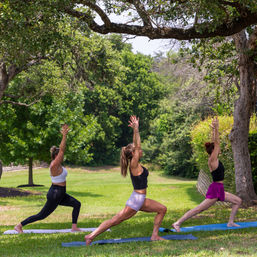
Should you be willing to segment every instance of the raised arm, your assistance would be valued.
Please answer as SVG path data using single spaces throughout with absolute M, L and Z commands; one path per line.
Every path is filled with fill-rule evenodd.
M 212 130 L 212 140 L 214 143 L 214 149 L 210 157 L 210 161 L 213 162 L 217 161 L 219 153 L 220 153 L 220 146 L 219 129 L 219 121 L 217 117 L 212 121 L 212 126 L 211 124 Z
M 131 160 L 130 166 L 133 173 L 133 169 L 137 169 L 140 157 L 141 146 L 141 142 L 139 130 L 139 118 L 138 118 L 135 116 L 131 116 L 130 119 L 128 127 L 129 126 L 133 128 L 133 145 L 134 147 L 133 156 Z
M 133 129 L 133 142 L 135 149 L 141 149 L 141 142 L 139 130 L 139 118 L 138 118 L 135 116 L 131 116 L 131 120 L 129 126 L 131 126 Z
M 64 154 L 66 147 L 66 142 L 67 134 L 69 130 L 69 128 L 67 124 L 64 124 L 62 127 L 61 131 L 62 137 L 61 143 L 60 143 L 58 155 L 56 157 L 52 162 L 50 167 L 52 172 L 54 173 L 59 171 L 59 169 L 62 163 L 64 158 Z

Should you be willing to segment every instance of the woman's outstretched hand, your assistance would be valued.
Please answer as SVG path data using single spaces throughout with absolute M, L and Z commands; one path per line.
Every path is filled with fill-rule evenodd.
M 65 125 L 62 125 L 61 132 L 62 135 L 67 135 L 67 133 L 68 133 L 70 129 L 67 124 L 63 124 Z
M 216 117 L 212 120 L 212 124 L 211 125 L 210 124 L 211 128 L 215 129 L 213 128 L 219 128 L 219 122 L 218 117 Z
M 129 124 L 128 126 L 133 128 L 134 129 L 138 129 L 139 125 L 139 118 L 137 118 L 137 117 L 133 115 L 130 117 Z

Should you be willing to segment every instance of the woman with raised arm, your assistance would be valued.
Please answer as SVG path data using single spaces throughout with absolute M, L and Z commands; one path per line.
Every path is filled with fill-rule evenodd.
M 120 158 L 121 174 L 125 177 L 127 174 L 127 168 L 129 168 L 131 178 L 134 189 L 129 199 L 127 200 L 126 205 L 119 213 L 109 220 L 105 221 L 94 231 L 88 235 L 85 236 L 86 245 L 90 245 L 94 238 L 105 231 L 111 227 L 119 224 L 123 221 L 128 219 L 135 215 L 138 211 L 151 212 L 155 212 L 158 214 L 155 216 L 153 232 L 152 231 L 151 240 L 165 240 L 158 235 L 159 228 L 167 209 L 165 206 L 153 200 L 146 198 L 148 170 L 139 163 L 140 159 L 142 156 L 141 144 L 139 130 L 139 120 L 135 115 L 130 117 L 129 125 L 133 130 L 133 144 L 129 144 L 122 148 Z
M 232 203 L 232 209 L 231 214 L 229 220 L 227 224 L 228 227 L 239 226 L 239 225 L 234 223 L 234 219 L 238 209 L 242 201 L 239 197 L 228 192 L 225 192 L 223 184 L 224 176 L 224 167 L 222 163 L 218 158 L 220 152 L 219 129 L 219 122 L 217 117 L 212 122 L 211 129 L 212 127 L 212 141 L 214 142 L 209 142 L 205 143 L 205 147 L 207 152 L 209 156 L 208 162 L 208 166 L 211 173 L 213 179 L 213 183 L 209 187 L 206 195 L 206 199 L 199 205 L 193 209 L 184 214 L 179 220 L 172 224 L 173 228 L 178 232 L 180 232 L 180 227 L 183 222 L 197 214 L 207 209 L 213 205 L 218 201 L 224 201 Z
M 71 196 L 66 193 L 66 181 L 67 171 L 62 165 L 63 160 L 64 158 L 64 154 L 66 146 L 66 139 L 69 128 L 66 124 L 62 126 L 61 132 L 62 136 L 62 140 L 59 148 L 52 146 L 50 150 L 51 154 L 50 174 L 52 182 L 52 184 L 47 194 L 47 200 L 44 206 L 41 211 L 37 214 L 29 217 L 17 225 L 15 226 L 15 230 L 19 233 L 23 233 L 22 227 L 28 224 L 45 218 L 51 214 L 57 207 L 58 205 L 67 206 L 73 207 L 72 218 L 72 231 L 81 231 L 77 226 L 77 220 L 79 215 L 81 204 L 80 202 Z

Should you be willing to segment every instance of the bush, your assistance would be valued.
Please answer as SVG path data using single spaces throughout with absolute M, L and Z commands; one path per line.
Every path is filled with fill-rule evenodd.
M 169 175 L 185 177 L 190 178 L 197 178 L 197 170 L 194 164 L 191 160 L 192 152 L 191 142 L 191 138 L 190 134 L 192 125 L 198 117 L 183 110 L 175 112 L 170 111 L 169 113 L 160 114 L 158 118 L 157 118 L 151 122 L 150 127 L 151 135 L 142 143 L 142 147 L 144 151 L 144 161 L 149 162 L 160 165 L 160 167 L 164 170 L 165 174 Z
M 224 184 L 225 190 L 231 192 L 235 192 L 235 175 L 234 168 L 233 155 L 231 145 L 229 138 L 229 134 L 232 128 L 233 124 L 233 117 L 225 116 L 219 116 L 219 126 L 220 142 L 221 152 L 220 159 L 223 163 L 225 167 L 225 175 Z M 211 177 L 208 166 L 208 155 L 205 150 L 204 143 L 211 140 L 211 130 L 210 125 L 213 118 L 209 118 L 197 124 L 192 131 L 191 135 L 192 139 L 191 143 L 193 148 L 193 158 L 196 164 L 199 169 L 204 171 Z M 256 163 L 257 151 L 256 144 L 257 132 L 256 117 L 252 117 L 251 122 L 249 136 L 249 149 L 251 156 L 252 163 L 253 179 L 256 187 L 257 179 L 257 174 Z
M 251 161 L 252 173 L 253 181 L 255 192 L 257 192 L 257 129 L 255 130 L 250 132 L 249 135 L 249 141 L 248 146 L 249 144 L 249 149 Z

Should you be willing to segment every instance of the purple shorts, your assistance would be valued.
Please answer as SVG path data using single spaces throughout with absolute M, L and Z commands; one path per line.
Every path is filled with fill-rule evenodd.
M 221 183 L 213 182 L 209 187 L 207 192 L 206 194 L 206 198 L 211 199 L 218 198 L 218 201 L 224 201 L 225 199 L 225 194 L 224 187 L 223 183 Z

